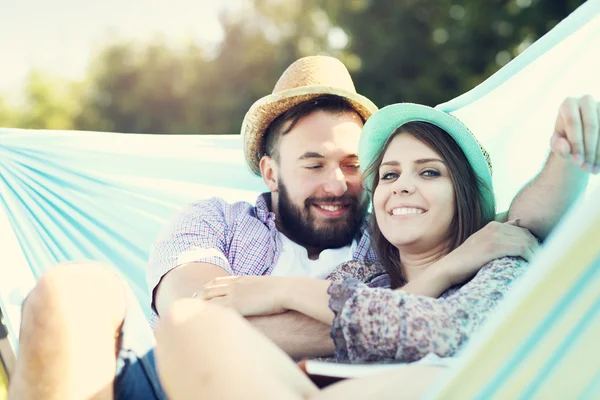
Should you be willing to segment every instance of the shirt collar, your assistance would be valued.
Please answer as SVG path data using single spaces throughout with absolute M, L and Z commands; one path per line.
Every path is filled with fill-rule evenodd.
M 276 215 L 270 210 L 271 202 L 271 192 L 266 192 L 259 195 L 256 202 L 256 214 L 259 220 L 261 220 L 264 224 L 268 221 L 274 221 Z

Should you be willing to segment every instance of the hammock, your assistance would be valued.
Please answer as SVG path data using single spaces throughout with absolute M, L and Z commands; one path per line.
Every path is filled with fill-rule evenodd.
M 254 201 L 257 195 L 266 189 L 261 179 L 252 175 L 244 164 L 239 135 L 146 135 L 91 132 L 0 129 L 0 241 L 5 262 L 0 265 L 0 307 L 4 314 L 12 347 L 16 348 L 21 302 L 46 268 L 61 261 L 95 260 L 111 264 L 124 275 L 148 316 L 150 303 L 144 271 L 150 247 L 167 221 L 189 202 L 218 195 L 229 201 Z M 438 107 L 455 115 L 466 123 L 489 151 L 494 165 L 494 181 L 499 211 L 505 211 L 516 192 L 543 166 L 559 103 L 567 96 L 577 96 L 589 93 L 600 99 L 600 56 L 600 0 L 590 0 L 494 75 L 469 92 Z M 595 176 L 589 186 L 597 186 L 600 182 Z
M 437 399 L 597 399 L 600 393 L 600 188 L 596 188 L 592 196 L 567 216 L 548 239 L 544 247 L 523 277 L 485 323 L 482 329 L 472 337 L 454 366 L 431 391 L 426 398 Z

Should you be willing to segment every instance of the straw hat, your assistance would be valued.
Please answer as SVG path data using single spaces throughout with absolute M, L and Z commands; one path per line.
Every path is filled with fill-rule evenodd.
M 480 181 L 479 189 L 485 205 L 491 212 L 495 213 L 495 199 L 492 180 L 492 166 L 489 154 L 480 144 L 468 128 L 458 119 L 452 115 L 437 109 L 422 105 L 409 103 L 399 103 L 384 107 L 374 114 L 365 125 L 361 134 L 359 145 L 359 158 L 363 174 L 379 155 L 387 143 L 391 135 L 401 126 L 409 122 L 418 121 L 431 123 L 448 133 L 460 147 Z M 370 181 L 368 177 L 364 180 L 368 186 Z
M 365 97 L 358 94 L 348 71 L 342 62 L 332 57 L 322 56 L 311 56 L 302 58 L 296 61 L 287 68 L 277 82 L 272 93 L 260 99 L 253 104 L 245 116 L 241 131 L 246 160 L 250 168 L 255 174 L 260 175 L 259 162 L 263 155 L 264 135 L 267 128 L 276 118 L 291 108 L 303 102 L 325 95 L 336 95 L 346 99 L 353 108 L 366 120 L 377 110 L 377 106 Z

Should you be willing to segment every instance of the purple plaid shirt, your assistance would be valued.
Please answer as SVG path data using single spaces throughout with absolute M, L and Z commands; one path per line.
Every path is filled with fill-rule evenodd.
M 147 274 L 147 282 L 151 294 L 167 272 L 180 265 L 193 262 L 201 262 L 217 265 L 232 275 L 269 275 L 277 262 L 282 244 L 280 240 L 275 222 L 275 214 L 270 211 L 270 192 L 259 195 L 255 206 L 245 202 L 228 203 L 220 198 L 213 198 L 192 204 L 170 224 L 151 250 Z M 353 260 L 373 261 L 377 259 L 370 242 L 370 238 L 365 225 L 361 231 L 357 247 L 353 255 Z

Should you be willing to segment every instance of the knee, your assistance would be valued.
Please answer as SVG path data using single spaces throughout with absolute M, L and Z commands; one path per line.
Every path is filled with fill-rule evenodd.
M 105 322 L 104 318 L 119 325 L 125 313 L 126 303 L 124 284 L 116 274 L 112 272 L 108 266 L 94 262 L 60 264 L 49 269 L 39 280 L 34 288 L 28 296 L 23 306 L 23 324 L 32 323 L 47 325 L 52 322 L 67 324 L 71 322 L 81 325 L 93 321 Z
M 231 309 L 212 305 L 206 302 L 194 299 L 182 299 L 174 302 L 170 307 L 168 312 L 163 316 L 160 319 L 155 332 L 158 345 L 162 343 L 174 344 L 189 341 L 206 343 L 223 341 L 228 334 L 235 332 L 239 325 L 245 323 L 241 317 Z

